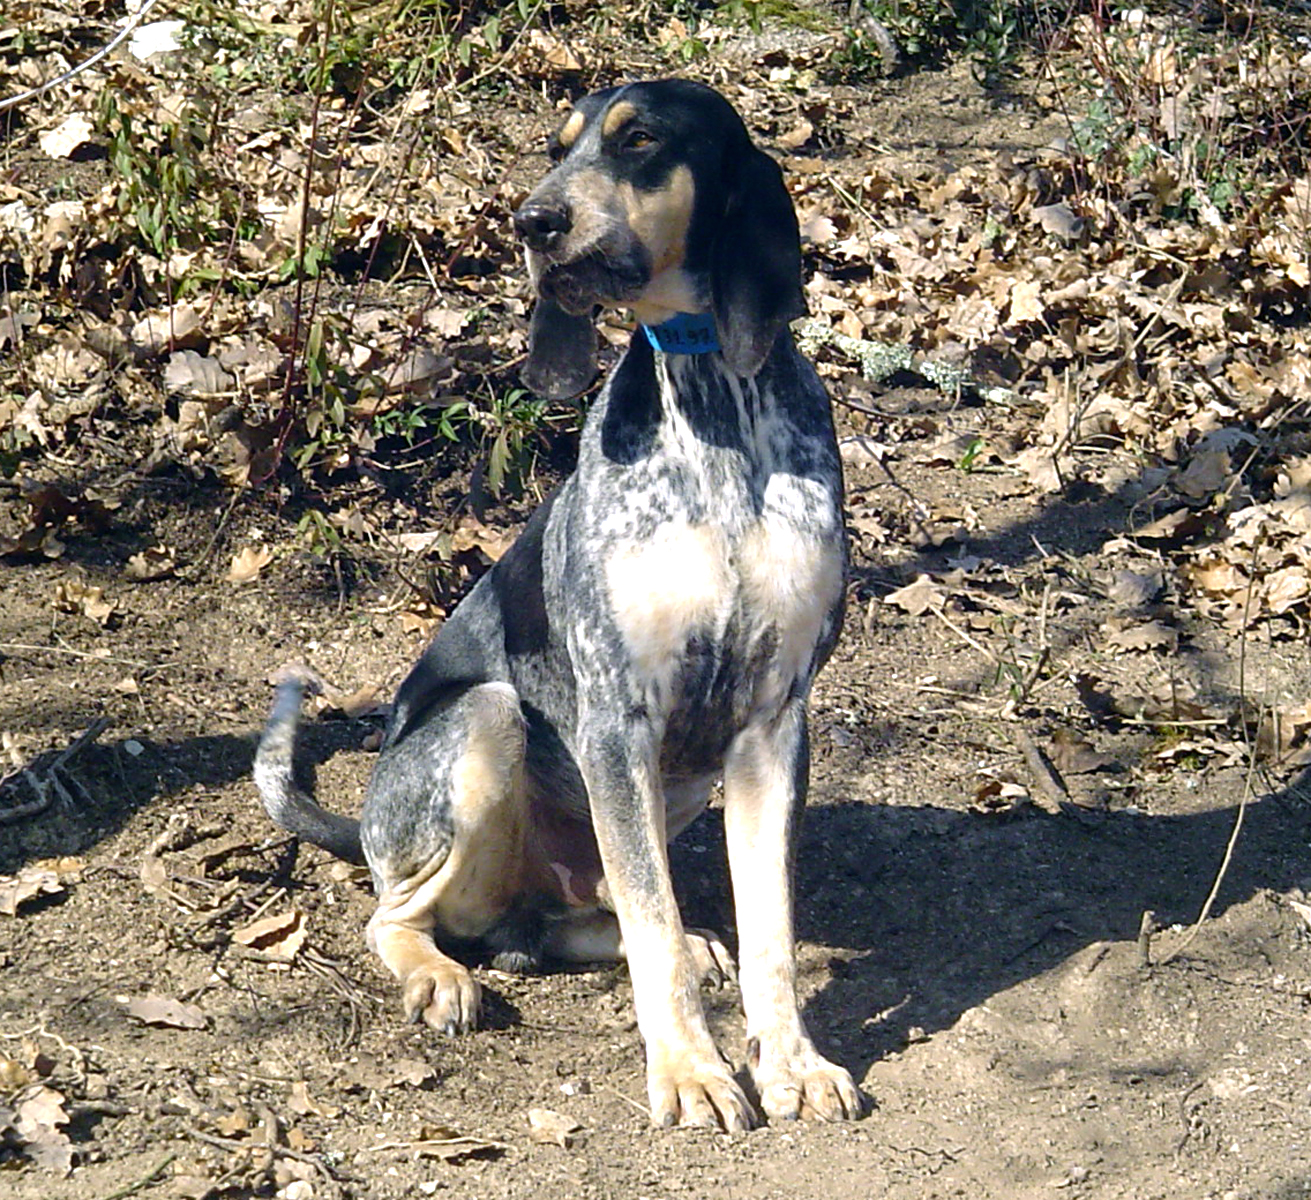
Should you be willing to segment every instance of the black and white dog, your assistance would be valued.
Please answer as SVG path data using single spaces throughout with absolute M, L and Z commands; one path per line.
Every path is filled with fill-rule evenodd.
M 343 857 L 367 860 L 379 895 L 367 940 L 401 983 L 406 1014 L 443 1032 L 467 1031 L 478 1019 L 479 989 L 468 970 L 437 947 L 477 938 L 509 969 L 532 969 L 542 958 L 580 962 L 627 958 L 646 1052 L 651 1114 L 656 1123 L 751 1127 L 757 1112 L 710 1038 L 698 993 L 701 980 L 733 969 L 715 936 L 683 928 L 671 883 L 666 844 L 705 808 L 714 780 L 722 778 L 750 1071 L 760 1108 L 771 1118 L 855 1118 L 862 1100 L 847 1071 L 818 1055 L 800 1017 L 796 990 L 790 866 L 793 825 L 808 788 L 808 690 L 837 639 L 843 609 L 845 557 L 840 463 L 825 389 L 795 347 L 787 323 L 803 311 L 797 221 L 777 164 L 753 145 L 740 118 L 718 92 L 685 80 L 662 80 L 609 89 L 582 99 L 551 142 L 555 166 L 515 215 L 537 294 L 525 378 L 538 393 L 560 398 L 583 391 L 594 373 L 594 306 L 628 306 L 642 324 L 592 409 L 582 436 L 577 469 L 446 622 L 401 687 L 359 824 L 325 811 L 292 783 L 291 760 L 304 680 L 282 683 L 256 759 L 256 776 L 268 813 L 287 828 Z

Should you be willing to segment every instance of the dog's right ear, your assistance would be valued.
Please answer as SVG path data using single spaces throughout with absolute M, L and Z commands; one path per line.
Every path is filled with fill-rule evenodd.
M 527 359 L 521 372 L 522 380 L 535 395 L 548 400 L 564 400 L 573 398 L 584 392 L 597 374 L 597 338 L 594 322 L 590 315 L 577 316 L 567 313 L 552 300 L 538 296 L 531 318 Z

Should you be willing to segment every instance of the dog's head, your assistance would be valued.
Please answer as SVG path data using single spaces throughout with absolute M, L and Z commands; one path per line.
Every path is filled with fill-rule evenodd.
M 642 324 L 657 325 L 678 312 L 712 312 L 725 361 L 736 374 L 750 377 L 759 370 L 784 322 L 804 313 L 797 220 L 777 164 L 754 145 L 733 107 L 714 90 L 691 81 L 672 79 L 633 84 L 595 93 L 581 99 L 550 143 L 555 166 L 514 215 L 515 226 L 526 245 L 529 272 L 538 294 L 524 379 L 536 393 L 557 399 L 579 394 L 595 375 L 595 333 L 591 318 L 596 305 L 629 306 Z

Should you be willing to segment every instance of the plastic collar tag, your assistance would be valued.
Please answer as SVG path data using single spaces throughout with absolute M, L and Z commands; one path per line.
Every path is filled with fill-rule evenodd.
M 713 316 L 708 313 L 697 314 L 679 313 L 667 321 L 657 326 L 641 326 L 652 347 L 667 354 L 701 354 L 720 350 Z

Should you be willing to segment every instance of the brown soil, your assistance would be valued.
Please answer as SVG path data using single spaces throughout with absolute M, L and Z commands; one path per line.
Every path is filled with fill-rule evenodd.
M 1111 770 L 1072 779 L 1077 803 L 977 812 L 978 769 L 1009 770 L 1033 786 L 1000 709 L 995 667 L 943 622 L 876 601 L 963 550 L 1002 563 L 1025 604 L 1098 565 L 1104 543 L 1125 529 L 1132 497 L 1109 492 L 1078 502 L 1035 498 L 1006 476 L 906 465 L 894 489 L 877 467 L 852 467 L 849 491 L 895 531 L 912 528 L 911 501 L 971 506 L 979 520 L 965 547 L 858 554 L 846 636 L 815 691 L 813 796 L 799 847 L 799 952 L 807 1018 L 824 1051 L 850 1068 L 872 1102 L 870 1115 L 848 1126 L 777 1125 L 742 1136 L 649 1129 L 630 985 L 622 967 L 517 979 L 479 968 L 487 996 L 485 1029 L 456 1042 L 401 1022 L 394 987 L 362 945 L 368 888 L 312 849 L 297 850 L 265 822 L 248 773 L 273 666 L 304 654 L 340 686 L 394 685 L 420 647 L 382 603 L 391 584 L 385 562 L 355 555 L 344 575 L 308 555 L 285 555 L 243 588 L 223 581 L 223 565 L 256 527 L 271 546 L 292 545 L 295 521 L 267 494 L 229 505 L 218 486 L 158 477 L 139 482 L 110 535 L 71 537 L 61 562 L 0 566 L 0 725 L 37 773 L 98 717 L 110 724 L 64 768 L 76 781 L 43 812 L 0 825 L 0 872 L 66 854 L 85 860 L 63 890 L 0 917 L 0 1050 L 64 1095 L 76 1166 L 66 1177 L 0 1152 L 4 1193 L 22 1200 L 138 1195 L 674 1198 L 1187 1197 L 1311 1197 L 1308 927 L 1300 889 L 1311 888 L 1311 820 L 1295 781 L 1261 783 L 1208 922 L 1175 959 L 1221 865 L 1246 773 L 1189 759 L 1149 772 L 1160 734 L 1130 723 L 1097 722 L 1078 701 L 1077 674 L 1144 684 L 1183 678 L 1206 695 L 1238 688 L 1238 648 L 1199 623 L 1177 655 L 1112 656 L 1098 640 L 1108 600 L 1055 603 L 1048 627 L 1058 673 L 1020 709 L 1020 724 L 1042 740 L 1057 726 L 1076 728 L 1111 759 Z M 886 149 L 968 156 L 1049 137 L 1030 119 L 989 110 L 960 73 L 898 82 L 878 116 Z M 687 921 L 731 933 L 720 813 L 713 809 L 673 847 Z M 370 764 L 368 722 L 320 720 L 307 730 L 321 798 L 344 811 L 357 805 Z M 309 941 L 288 967 L 231 941 L 232 930 L 293 907 L 305 915 Z M 216 537 L 198 581 L 125 584 L 122 562 L 156 540 L 197 561 Z M 967 429 L 1003 438 L 1011 414 L 951 409 L 933 395 L 891 392 L 881 406 L 940 410 L 926 442 Z M 120 613 L 108 627 L 52 610 L 53 587 L 76 567 L 108 590 Z M 204 1029 L 137 1025 L 125 1003 L 152 992 L 199 1006 Z M 1306 650 L 1252 648 L 1246 675 L 1272 687 L 1306 674 Z M 706 996 L 720 1044 L 740 1063 L 742 1024 L 733 988 Z M 527 1110 L 557 1109 L 582 1125 L 567 1148 L 530 1139 Z M 434 1153 L 438 1126 L 494 1145 L 451 1161 Z M 1145 910 L 1163 927 L 1142 957 L 1137 936 Z M 5 803 L 31 797 L 14 782 Z M 149 868 L 152 844 L 168 878 Z

